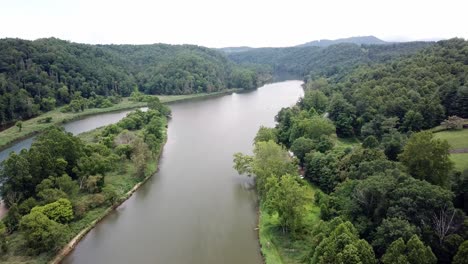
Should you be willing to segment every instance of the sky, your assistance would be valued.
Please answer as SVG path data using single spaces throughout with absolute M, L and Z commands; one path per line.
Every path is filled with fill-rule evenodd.
M 192 44 L 216 48 L 237 46 L 268 47 L 292 46 L 319 39 L 332 39 L 355 36 L 373 35 L 387 41 L 401 41 L 443 39 L 457 37 L 468 39 L 468 1 L 464 0 L 423 1 L 415 0 L 274 0 L 120 0 L 0 0 L 0 38 L 10 37 L 34 40 L 38 38 L 54 37 L 80 43 L 101 44 L 149 44 L 153 43 Z

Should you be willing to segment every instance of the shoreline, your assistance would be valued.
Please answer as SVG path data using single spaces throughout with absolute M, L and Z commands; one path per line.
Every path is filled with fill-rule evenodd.
M 0 151 L 3 151 L 19 142 L 39 134 L 47 128 L 54 125 L 61 125 L 88 117 L 101 114 L 125 111 L 147 106 L 147 103 L 143 102 L 134 102 L 127 105 L 121 105 L 117 104 L 108 108 L 96 108 L 86 109 L 85 111 L 76 113 L 58 113 L 61 115 L 73 115 L 69 117 L 65 117 L 58 121 L 44 124 L 40 124 L 41 126 L 34 128 L 30 131 L 17 136 L 13 136 L 12 139 L 0 144 Z M 210 93 L 206 93 L 185 95 L 159 95 L 156 97 L 160 98 L 161 103 L 168 104 L 192 100 L 208 98 L 230 94 L 237 92 L 241 92 L 245 89 L 237 88 L 236 88 Z M 56 109 L 25 121 L 22 123 L 32 123 L 37 124 L 37 121 L 44 118 L 48 115 L 52 115 L 57 112 L 59 108 Z M 4 136 L 5 132 L 18 129 L 14 126 L 11 127 L 0 132 L 0 137 Z M 124 99 L 126 99 L 128 103 L 128 97 Z
M 83 238 L 103 220 L 112 213 L 120 206 L 126 201 L 142 186 L 152 177 L 158 172 L 159 168 L 159 162 L 166 143 L 167 143 L 167 127 L 165 130 L 165 135 L 164 144 L 162 144 L 157 154 L 154 158 L 154 160 L 157 164 L 155 170 L 150 172 L 148 176 L 134 186 L 123 196 L 113 205 L 109 207 L 96 219 L 87 227 L 82 230 L 65 245 L 53 258 L 49 263 L 54 264 L 59 264 L 67 256 L 72 252 Z
M 142 186 L 152 177 L 158 172 L 160 159 L 161 157 L 168 138 L 167 131 L 167 126 L 165 130 L 164 144 L 162 144 L 157 154 L 154 158 L 154 160 L 157 164 L 156 168 L 150 172 L 148 176 L 134 186 L 123 196 L 113 205 L 109 207 L 97 218 L 87 227 L 82 230 L 67 243 L 52 259 L 49 263 L 54 264 L 58 264 L 73 251 L 82 239 L 103 220 L 112 213 L 120 206 L 126 201 Z M 215 93 L 207 94 L 185 98 L 174 98 L 174 100 L 167 100 L 163 102 L 167 104 L 178 102 L 186 101 L 190 100 L 201 99 L 231 94 L 235 92 L 242 91 L 240 88 L 235 90 L 229 90 Z

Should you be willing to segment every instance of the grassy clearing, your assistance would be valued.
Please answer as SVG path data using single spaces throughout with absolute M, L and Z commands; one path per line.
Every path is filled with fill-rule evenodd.
M 435 138 L 446 140 L 447 140 L 451 147 L 451 149 L 455 149 L 468 148 L 468 129 L 465 129 L 461 130 L 443 131 L 435 133 L 434 134 Z
M 462 171 L 466 169 L 468 169 L 468 153 L 455 153 L 457 154 L 452 154 L 450 155 L 450 159 L 454 162 L 455 166 L 455 169 Z
M 343 148 L 356 146 L 357 145 L 361 143 L 356 137 L 348 138 L 340 138 L 335 135 L 336 137 L 336 146 L 339 147 Z
M 434 137 L 438 139 L 447 140 L 451 147 L 451 149 L 468 149 L 468 129 L 464 129 L 462 130 L 455 130 L 447 131 L 447 130 L 434 133 Z M 452 153 L 449 158 L 455 163 L 455 169 L 463 171 L 463 170 L 468 169 L 468 153 Z
M 61 108 L 58 108 L 31 119 L 23 121 L 23 126 L 20 132 L 16 126 L 14 126 L 0 132 L 0 151 L 17 141 L 26 138 L 43 131 L 48 127 L 55 125 L 59 125 L 88 116 L 104 113 L 126 110 L 146 106 L 146 102 L 134 102 L 129 100 L 129 98 L 123 98 L 122 102 L 107 108 L 95 108 L 87 109 L 81 112 L 75 113 L 71 112 L 65 113 L 60 112 Z M 158 96 L 163 103 L 168 103 L 206 97 L 216 96 L 243 90 L 241 89 L 229 89 L 212 93 L 204 93 L 185 95 L 170 95 Z M 50 123 L 39 122 L 45 119 L 47 118 L 52 118 Z
M 309 250 L 307 242 L 303 239 L 293 239 L 288 235 L 283 234 L 279 225 L 277 215 L 270 215 L 266 213 L 260 207 L 259 224 L 259 234 L 262 253 L 265 259 L 265 264 L 290 264 L 301 263 L 304 256 Z M 307 198 L 308 202 L 306 207 L 305 226 L 305 230 L 310 230 L 319 219 L 320 209 L 314 202 L 314 195 L 319 189 L 309 184 L 307 186 Z

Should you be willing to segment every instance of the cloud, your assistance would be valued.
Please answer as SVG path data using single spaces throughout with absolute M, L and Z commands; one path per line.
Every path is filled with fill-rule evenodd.
M 290 46 L 317 39 L 327 38 L 331 39 L 361 35 L 372 35 L 389 40 L 407 40 L 458 37 L 468 38 L 468 32 L 465 27 L 468 23 L 468 17 L 463 13 L 468 5 L 461 0 L 453 1 L 406 1 L 401 0 L 385 1 L 365 0 L 351 1 L 325 0 L 321 1 L 307 0 L 270 1 L 260 0 L 199 0 L 195 1 L 179 0 L 158 1 L 144 0 L 123 1 L 119 0 L 84 0 L 80 1 L 34 0 L 2 0 L 2 9 L 0 37 L 17 37 L 31 39 L 53 36 L 77 42 L 92 43 L 122 43 L 143 44 L 163 42 L 175 44 L 188 43 L 214 47 L 249 45 L 247 46 Z

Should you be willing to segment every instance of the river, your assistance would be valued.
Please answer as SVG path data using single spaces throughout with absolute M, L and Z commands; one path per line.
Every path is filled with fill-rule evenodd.
M 171 104 L 172 118 L 169 123 L 168 138 L 160 162 L 160 170 L 128 200 L 107 217 L 85 236 L 85 237 L 62 263 L 201 263 L 206 264 L 217 263 L 261 263 L 256 227 L 256 196 L 252 188 L 252 179 L 238 174 L 232 167 L 233 152 L 252 153 L 252 141 L 260 125 L 274 126 L 274 117 L 281 108 L 293 105 L 303 93 L 300 81 L 286 81 L 266 85 L 252 92 L 228 95 L 216 98 L 182 102 Z

